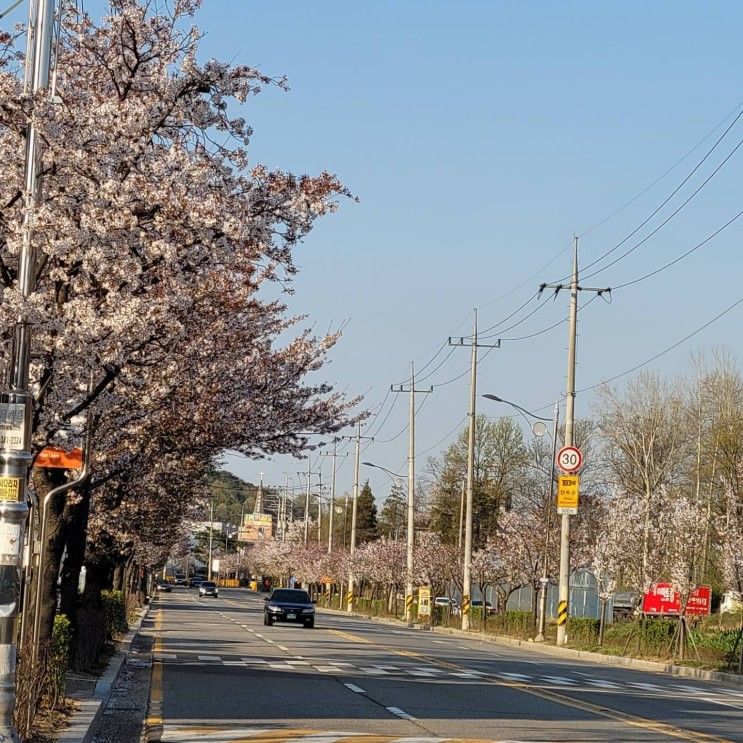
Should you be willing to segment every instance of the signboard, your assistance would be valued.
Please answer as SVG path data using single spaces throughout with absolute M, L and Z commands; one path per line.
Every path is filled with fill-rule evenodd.
M 681 613 L 680 595 L 670 583 L 657 583 L 652 586 L 649 591 L 644 594 L 642 604 L 642 612 L 649 615 L 658 616 L 668 615 L 677 616 Z M 711 590 L 709 586 L 699 586 L 691 593 L 687 602 L 684 614 L 688 616 L 705 616 L 711 613 Z
M 25 421 L 25 405 L 18 403 L 0 403 L 0 449 L 23 449 Z
M 563 515 L 577 515 L 579 502 L 579 487 L 580 479 L 578 475 L 558 475 L 557 502 L 557 513 Z
M 418 592 L 418 617 L 430 617 L 431 611 L 431 591 L 430 587 L 419 587 Z
M 581 451 L 577 447 L 571 446 L 565 446 L 559 450 L 556 460 L 557 466 L 564 472 L 568 474 L 575 473 L 582 467 L 583 461 L 583 456 Z
M 64 449 L 49 446 L 45 446 L 39 453 L 34 463 L 34 467 L 50 468 L 73 469 L 78 469 L 82 467 L 83 451 L 81 448 L 77 447 L 68 452 Z
M 217 558 L 213 558 L 212 561 L 212 572 L 215 573 L 219 573 L 220 564 L 220 560 Z
M 0 501 L 9 502 L 16 502 L 20 499 L 21 483 L 20 478 L 8 477 L 0 477 Z
M 270 514 L 246 514 L 243 520 L 243 524 L 239 527 L 238 534 L 238 541 L 251 543 L 271 538 L 272 534 L 273 516 Z

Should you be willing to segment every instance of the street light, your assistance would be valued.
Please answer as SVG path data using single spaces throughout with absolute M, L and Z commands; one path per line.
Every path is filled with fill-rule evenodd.
M 554 499 L 554 487 L 559 417 L 559 402 L 556 402 L 552 421 L 553 425 L 552 441 L 553 445 L 549 481 L 549 499 L 547 504 L 545 522 L 545 541 L 543 561 L 543 572 L 540 581 L 540 605 L 538 631 L 535 642 L 545 642 L 545 631 L 548 578 L 548 560 L 551 513 L 552 504 Z M 520 412 L 525 419 L 527 415 L 535 419 L 534 423 L 531 427 L 534 434 L 539 437 L 543 436 L 547 430 L 544 422 L 550 419 L 535 415 L 535 414 L 516 404 L 491 394 L 484 394 L 483 397 L 496 402 L 507 404 Z
M 408 500 L 407 541 L 406 578 L 406 617 L 408 621 L 412 621 L 410 613 L 407 604 L 409 599 L 412 603 L 413 591 L 414 549 L 414 490 L 409 478 L 394 472 L 384 467 L 368 462 L 363 462 L 362 465 L 382 470 L 395 478 L 408 480 Z

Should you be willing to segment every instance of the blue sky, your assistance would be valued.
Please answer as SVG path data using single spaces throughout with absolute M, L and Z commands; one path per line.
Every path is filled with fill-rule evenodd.
M 360 199 L 319 223 L 296 257 L 302 269 L 290 308 L 309 315 L 319 332 L 351 320 L 322 377 L 351 394 L 366 393 L 369 408 L 381 403 L 390 384 L 407 380 L 411 358 L 422 367 L 449 335 L 469 333 L 472 307 L 480 307 L 481 328 L 495 324 L 529 299 L 541 281 L 554 281 L 569 273 L 572 234 L 580 235 L 581 262 L 590 262 L 633 230 L 675 189 L 715 139 L 707 137 L 743 100 L 739 79 L 742 8 L 738 3 L 644 2 L 317 2 L 206 0 L 196 22 L 204 30 L 203 55 L 258 66 L 269 75 L 287 75 L 292 91 L 269 90 L 248 102 L 244 113 L 254 128 L 252 159 L 297 172 L 335 171 Z M 743 296 L 739 276 L 743 218 L 695 254 L 654 278 L 615 293 L 611 304 L 595 300 L 580 317 L 577 382 L 580 389 L 624 371 L 671 345 Z M 610 287 L 654 269 L 696 244 L 742 209 L 743 147 L 678 215 L 630 256 L 585 283 Z M 505 343 L 481 362 L 479 387 L 534 409 L 549 405 L 564 391 L 567 329 L 564 324 L 534 339 Z M 446 445 L 434 446 L 467 414 L 467 375 L 436 390 L 420 411 L 417 424 L 419 467 Z M 690 351 L 726 344 L 739 356 L 742 305 L 691 340 L 650 366 L 668 375 L 686 371 Z M 680 193 L 627 247 L 644 236 L 699 186 L 743 136 L 743 118 Z M 286 458 L 258 462 L 227 456 L 227 467 L 246 479 L 279 483 L 306 464 Z M 361 457 L 403 473 L 408 443 L 405 433 L 391 441 L 374 443 Z M 562 294 L 503 337 L 522 336 L 542 329 L 567 316 L 567 294 Z M 407 399 L 398 399 L 383 428 L 391 397 L 370 429 L 381 441 L 394 438 L 406 425 Z M 443 383 L 468 368 L 468 352 L 460 349 L 424 384 Z M 390 481 L 382 472 L 366 471 L 379 501 L 387 495 Z M 338 471 L 339 492 L 351 486 L 350 457 Z M 665 177 L 605 223 L 590 231 L 677 163 Z M 592 396 L 578 395 L 576 414 L 591 416 Z M 494 415 L 509 412 L 480 399 L 480 411 Z M 534 299 L 499 332 L 538 305 Z M 323 482 L 329 482 L 329 463 L 323 459 Z

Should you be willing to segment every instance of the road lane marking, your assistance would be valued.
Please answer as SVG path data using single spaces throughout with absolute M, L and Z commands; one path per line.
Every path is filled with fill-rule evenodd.
M 145 722 L 147 729 L 159 729 L 163 724 L 162 709 L 163 697 L 163 666 L 161 661 L 155 660 L 152 665 L 151 672 L 149 702 L 148 714 Z M 155 615 L 154 628 L 154 637 L 153 650 L 154 654 L 162 653 L 162 640 L 160 634 L 162 631 L 162 609 L 158 608 Z
M 278 648 L 286 652 L 289 652 L 288 648 L 282 645 L 277 645 Z
M 577 685 L 578 681 L 566 677 L 556 676 L 542 676 L 541 678 L 551 683 L 562 685 L 574 686 Z
M 391 706 L 386 707 L 386 709 L 393 714 L 403 719 L 408 720 L 416 720 L 415 717 L 407 713 L 399 708 Z
M 671 737 L 689 741 L 706 741 L 720 743 L 732 743 L 727 739 L 697 731 L 681 728 L 674 725 L 630 714 L 572 697 L 560 692 L 534 686 L 522 681 L 509 681 L 490 676 L 481 678 L 481 682 L 513 689 L 565 706 L 646 730 Z M 373 642 L 362 637 L 332 629 L 325 629 L 328 633 L 343 637 L 353 642 L 374 646 L 396 655 L 412 658 L 454 671 L 467 671 L 468 669 L 439 659 L 429 657 L 417 652 L 396 649 Z
M 364 694 L 367 692 L 361 688 L 354 684 L 350 683 L 344 683 L 344 686 L 348 688 L 350 690 L 356 693 L 360 693 Z

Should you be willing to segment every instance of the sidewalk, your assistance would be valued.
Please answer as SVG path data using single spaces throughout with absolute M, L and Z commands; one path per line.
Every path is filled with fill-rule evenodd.
M 436 634 L 446 634 L 496 644 L 517 647 L 528 652 L 539 653 L 550 656 L 574 659 L 599 664 L 629 668 L 715 682 L 743 689 L 743 676 L 731 673 L 682 666 L 664 662 L 638 659 L 624 656 L 616 656 L 594 652 L 567 648 L 504 636 L 493 635 L 475 630 L 464 630 L 447 627 L 435 627 L 418 623 L 406 624 L 401 620 L 391 618 L 374 616 L 356 612 L 350 613 L 318 606 L 318 611 L 344 616 L 349 616 L 397 626 L 406 626 L 412 630 L 432 632 Z
M 97 733 L 99 727 L 106 727 L 101 721 L 111 708 L 118 707 L 120 703 L 127 704 L 124 700 L 136 686 L 149 688 L 149 669 L 151 664 L 150 639 L 138 634 L 147 619 L 151 603 L 144 608 L 140 610 L 138 618 L 131 626 L 125 637 L 117 643 L 118 647 L 103 673 L 98 677 L 87 674 L 69 673 L 67 689 L 68 697 L 75 702 L 76 710 L 69 719 L 69 724 L 56 739 L 58 743 L 92 743 L 99 740 L 103 743 L 106 738 L 98 738 Z M 146 674 L 146 683 L 137 685 L 116 683 L 123 681 L 132 681 L 138 670 Z M 112 741 L 123 740 L 123 737 L 112 737 Z M 137 732 L 141 732 L 141 722 Z

